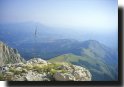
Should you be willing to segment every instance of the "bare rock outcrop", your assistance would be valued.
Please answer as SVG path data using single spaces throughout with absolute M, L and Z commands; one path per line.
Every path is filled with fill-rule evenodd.
M 6 70 L 1 73 L 3 73 L 3 77 L 4 79 L 2 80 L 23 81 L 90 81 L 92 80 L 92 76 L 89 70 L 83 67 L 81 67 L 79 66 L 66 63 L 51 63 L 44 60 L 40 58 L 34 58 L 30 60 L 25 63 L 21 63 L 11 64 L 4 66 L 4 67 Z
M 88 71 L 90 70 L 86 70 L 88 69 L 75 65 L 68 66 L 70 65 L 66 66 L 68 65 L 65 66 L 64 64 L 63 68 L 66 68 L 63 70 L 67 70 L 67 73 L 65 73 L 59 72 L 59 71 L 54 74 L 54 78 L 58 81 L 91 81 L 92 76 L 90 72 Z
M 6 64 L 10 64 L 17 63 L 25 61 L 24 60 L 20 55 L 17 50 L 9 47 L 2 42 L 0 42 L 0 66 L 2 66 Z

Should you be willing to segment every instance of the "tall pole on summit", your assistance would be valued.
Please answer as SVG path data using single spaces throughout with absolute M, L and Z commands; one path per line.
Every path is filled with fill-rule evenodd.
M 33 55 L 34 59 L 36 56 L 36 52 L 37 40 L 37 24 L 34 31 L 34 47 L 33 51 L 34 49 Z
M 35 32 L 35 39 L 37 36 L 37 27 L 36 25 Z

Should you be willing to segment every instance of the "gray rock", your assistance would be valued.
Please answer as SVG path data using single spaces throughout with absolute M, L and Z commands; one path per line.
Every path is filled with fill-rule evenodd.
M 4 66 L 3 65 L 16 63 L 23 62 L 24 59 L 21 57 L 17 50 L 14 49 L 9 47 L 2 42 L 0 42 L 0 66 Z
M 61 81 L 70 81 L 75 80 L 75 77 L 73 75 L 66 73 L 56 72 L 53 77 L 56 79 L 54 80 Z
M 69 65 L 65 64 L 62 65 L 58 67 L 58 68 L 62 70 L 67 70 L 71 71 L 72 69 Z
M 45 70 L 44 72 L 39 72 L 38 68 L 39 69 L 43 69 L 42 68 L 42 66 L 46 66 L 44 67 L 43 68 L 45 68 L 46 69 L 47 65 L 51 64 L 53 63 L 50 63 L 40 58 L 36 58 L 29 60 L 26 64 L 22 63 L 17 63 L 11 64 L 4 66 L 0 67 L 1 71 L 4 71 L 4 75 L 6 79 L 6 80 L 19 81 L 54 81 L 52 80 L 61 81 L 90 81 L 92 80 L 92 76 L 89 70 L 85 68 L 75 65 L 71 65 L 66 63 L 63 63 L 58 66 L 55 66 L 58 71 L 55 71 L 54 74 L 51 74 L 51 70 Z M 9 72 L 9 69 L 12 68 L 12 72 Z M 37 70 L 36 68 L 35 70 L 34 66 L 38 66 Z M 14 73 L 16 72 L 17 74 Z
M 73 65 L 72 69 L 73 68 L 73 72 L 68 70 L 68 73 L 56 72 L 53 77 L 55 78 L 55 80 L 57 80 L 57 81 L 70 81 L 70 80 L 72 81 L 73 80 L 73 81 L 91 81 L 92 76 L 91 73 L 87 69 L 83 68 L 84 67 L 76 66 L 76 65 Z M 67 66 L 66 66 L 65 67 L 63 66 L 63 69 L 67 69 Z M 69 67 L 69 66 L 68 66 Z M 69 68 L 68 68 L 69 69 Z M 71 69 L 70 70 L 71 70 Z
M 29 60 L 28 59 L 27 64 L 37 64 L 35 63 L 40 64 L 47 64 L 48 62 L 40 58 L 34 58 Z
M 1 73 L 6 72 L 10 69 L 6 66 L 2 66 L 1 68 L 0 66 L 0 71 Z
M 13 79 L 13 81 L 26 81 L 28 80 L 24 77 L 23 76 L 19 77 L 15 76 Z
M 50 79 L 48 78 L 47 78 L 46 74 L 40 74 L 35 72 L 29 71 L 26 76 L 26 80 L 29 81 L 45 81 Z

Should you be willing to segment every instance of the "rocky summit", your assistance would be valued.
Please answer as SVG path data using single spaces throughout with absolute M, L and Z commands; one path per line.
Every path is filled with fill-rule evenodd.
M 44 60 L 40 58 L 35 58 L 31 59 L 25 63 L 21 63 L 9 64 L 2 66 L 1 65 L 0 80 L 17 81 L 91 81 L 92 77 L 91 73 L 86 68 L 75 65 L 74 65 L 67 63 L 51 63 Z
M 0 42 L 0 66 L 2 66 L 6 64 L 11 64 L 15 63 L 24 62 L 24 60 L 20 55 L 17 50 L 9 47 L 2 42 Z

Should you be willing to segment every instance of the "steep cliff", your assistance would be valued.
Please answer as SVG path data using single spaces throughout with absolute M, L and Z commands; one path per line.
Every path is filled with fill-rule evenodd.
M 6 64 L 11 64 L 15 63 L 24 62 L 24 60 L 20 55 L 17 50 L 9 47 L 2 42 L 0 42 L 0 66 L 2 66 Z

